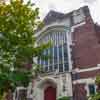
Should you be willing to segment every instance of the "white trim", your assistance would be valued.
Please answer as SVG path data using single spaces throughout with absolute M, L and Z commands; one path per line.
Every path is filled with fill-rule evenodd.
M 44 26 L 44 28 L 38 32 L 36 33 L 36 37 L 37 36 L 44 32 L 47 28 L 55 26 L 63 25 L 64 26 L 68 26 L 69 28 L 70 24 L 70 20 L 69 19 L 65 19 L 65 20 L 58 22 L 60 21 L 56 21 L 48 25 Z
M 73 81 L 73 84 L 82 83 L 91 84 L 95 84 L 95 78 L 88 78 L 84 79 L 80 79 Z
M 87 23 L 84 21 L 80 23 L 73 26 L 72 25 L 71 32 L 74 32 L 75 28 L 76 28 L 85 24 Z
M 100 67 L 92 67 L 92 68 L 80 69 L 76 69 L 78 70 L 74 69 L 74 72 L 78 73 L 83 72 L 92 71 L 100 69 Z
M 47 25 L 41 30 L 35 34 L 37 36 L 44 32 L 46 29 L 50 27 L 62 25 L 68 27 L 66 26 L 70 27 L 70 22 L 69 19 L 65 19 L 67 20 L 63 20 L 62 22 L 57 22 L 57 21 L 52 23 L 52 24 Z M 73 26 L 72 25 L 72 29 L 74 29 L 85 24 L 85 21 L 82 22 Z M 69 23 L 65 22 L 68 21 Z
M 58 26 L 64 26 L 70 28 L 71 28 L 71 32 L 74 32 L 74 29 L 85 24 L 87 22 L 84 21 L 78 24 L 71 26 L 70 25 L 69 19 L 66 19 L 61 22 L 57 22 L 57 21 L 45 26 L 44 27 L 43 29 L 37 32 L 36 31 L 35 37 L 39 37 L 41 34 L 41 33 L 45 32 L 48 28 Z M 44 35 L 44 34 L 43 33 L 43 35 Z M 37 39 L 37 41 L 38 41 L 38 40 Z
M 69 64 L 68 68 L 69 66 L 69 71 L 73 70 L 72 69 L 72 65 L 71 56 L 71 47 L 70 49 L 71 40 L 70 36 L 71 32 L 68 32 L 66 33 L 67 37 L 67 45 L 68 57 L 68 66 Z
M 16 90 L 19 90 L 26 89 L 28 88 L 22 87 L 17 87 Z

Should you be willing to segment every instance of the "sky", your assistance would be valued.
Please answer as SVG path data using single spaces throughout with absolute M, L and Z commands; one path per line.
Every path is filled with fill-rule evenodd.
M 88 5 L 90 9 L 90 12 L 95 23 L 96 22 L 100 24 L 100 0 L 32 0 L 32 2 L 36 4 L 36 7 L 37 5 L 40 9 L 40 18 L 43 19 L 50 10 L 54 10 L 60 12 L 67 13 L 71 11 L 79 8 L 85 5 Z

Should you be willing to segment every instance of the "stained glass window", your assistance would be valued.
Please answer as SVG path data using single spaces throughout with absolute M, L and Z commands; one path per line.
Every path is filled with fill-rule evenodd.
M 67 44 L 67 34 L 68 34 L 67 30 L 61 29 L 63 30 L 57 29 L 55 29 L 50 31 L 45 35 L 43 36 L 45 37 L 42 37 L 41 41 L 43 41 L 43 43 L 48 42 L 46 41 L 51 41 L 52 43 L 52 47 L 50 47 L 46 50 L 45 51 L 45 55 L 50 55 L 50 58 L 49 59 L 44 61 L 45 60 L 41 60 L 41 65 L 43 65 L 46 72 L 51 72 L 57 70 L 60 72 L 68 71 L 69 69 L 68 56 L 68 52 L 67 47 L 68 49 Z M 38 63 L 40 63 L 39 60 Z

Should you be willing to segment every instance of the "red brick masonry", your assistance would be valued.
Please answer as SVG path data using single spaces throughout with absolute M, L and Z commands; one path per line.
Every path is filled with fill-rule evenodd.
M 86 22 L 85 24 L 81 26 L 76 28 L 73 34 L 73 41 L 75 44 L 73 47 L 73 53 L 74 63 L 74 67 L 77 67 L 81 69 L 93 67 L 91 66 L 98 66 L 96 65 L 100 63 L 100 45 L 99 40 L 97 36 L 97 34 L 99 34 L 100 34 L 100 33 L 98 33 L 97 32 L 95 28 L 95 26 L 90 16 L 88 17 L 86 17 Z

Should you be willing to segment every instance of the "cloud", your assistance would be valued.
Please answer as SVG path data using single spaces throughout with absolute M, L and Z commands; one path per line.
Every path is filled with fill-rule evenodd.
M 91 4 L 97 1 L 98 0 L 82 0 L 86 3 L 87 3 Z
M 52 3 L 51 2 L 48 6 L 48 9 L 52 10 L 56 10 L 56 6 Z
M 93 18 L 95 22 L 99 22 L 100 24 L 100 11 L 99 13 L 100 5 L 100 0 L 31 0 L 36 3 L 36 7 L 37 5 L 40 9 L 40 16 L 42 20 L 50 10 L 55 10 L 60 12 L 67 13 L 73 10 L 80 8 L 81 6 L 88 5 L 90 9 L 92 17 Z

